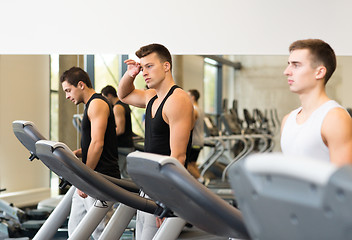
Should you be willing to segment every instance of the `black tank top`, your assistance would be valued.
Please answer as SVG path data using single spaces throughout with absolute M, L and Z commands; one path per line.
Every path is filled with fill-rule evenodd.
M 110 110 L 110 115 L 109 113 L 107 128 L 105 132 L 103 150 L 98 163 L 94 170 L 100 173 L 102 173 L 116 178 L 120 178 L 120 173 L 118 165 L 117 139 L 116 134 L 116 128 L 114 116 L 111 105 L 109 104 L 107 99 L 100 94 L 95 93 L 88 101 L 85 108 L 81 126 L 82 128 L 81 142 L 82 154 L 82 160 L 85 164 L 87 160 L 87 154 L 88 150 L 91 140 L 91 123 L 88 117 L 88 109 L 90 104 L 92 100 L 97 99 L 101 99 L 107 103 Z
M 156 95 L 148 102 L 146 110 L 145 123 L 145 138 L 144 151 L 147 152 L 170 156 L 171 152 L 170 145 L 170 129 L 168 124 L 163 120 L 162 113 L 163 107 L 165 103 L 169 96 L 173 93 L 176 88 L 180 88 L 176 85 L 173 85 L 161 103 L 156 112 L 154 118 L 152 118 L 152 106 L 154 102 L 158 97 Z M 191 139 L 192 135 L 191 133 L 187 148 L 187 155 L 189 154 L 191 147 Z
M 124 108 L 125 114 L 125 132 L 117 137 L 117 143 L 118 147 L 126 147 L 130 148 L 133 147 L 132 133 L 131 114 L 131 110 L 128 104 L 126 104 L 119 100 L 119 101 L 116 102 L 115 105 L 120 105 Z

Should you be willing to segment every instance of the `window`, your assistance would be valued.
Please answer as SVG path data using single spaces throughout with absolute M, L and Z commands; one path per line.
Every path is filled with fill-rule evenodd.
M 109 54 L 111 55 L 95 55 L 94 60 L 94 64 L 95 82 L 94 84 L 96 92 L 100 93 L 102 89 L 103 88 L 108 85 L 110 85 L 116 88 L 117 89 L 119 78 L 119 62 L 120 56 L 118 55 L 113 55 Z
M 123 59 L 121 55 L 95 55 L 94 62 L 95 82 L 94 84 L 96 92 L 101 92 L 101 89 L 107 85 L 112 85 L 117 91 L 118 84 L 123 73 L 121 69 L 124 64 Z M 144 137 L 144 129 L 143 118 L 145 110 L 137 107 L 130 106 L 131 110 L 132 128 L 133 132 L 139 135 Z M 145 83 L 143 77 L 140 75 L 138 75 L 134 83 L 136 88 L 141 89 L 145 88 Z
M 222 91 L 222 64 L 212 59 L 208 58 L 204 58 L 204 96 L 203 101 L 204 99 L 204 109 L 205 113 L 214 115 L 218 115 L 221 113 Z
M 209 114 L 216 114 L 216 100 L 217 84 L 216 86 L 217 80 L 217 67 L 216 63 L 218 62 L 212 60 L 208 58 L 204 58 L 204 96 L 207 96 L 203 98 L 204 102 L 204 111 Z

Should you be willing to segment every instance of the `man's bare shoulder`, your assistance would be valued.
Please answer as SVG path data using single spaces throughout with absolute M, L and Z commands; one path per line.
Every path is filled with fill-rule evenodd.
M 113 107 L 113 110 L 115 114 L 123 114 L 125 113 L 125 109 L 124 109 L 123 105 L 119 104 L 115 104 Z
M 189 96 L 185 91 L 179 88 L 178 88 L 174 90 L 174 91 L 166 101 L 165 104 L 164 111 L 167 115 L 169 114 L 173 114 L 180 115 L 180 113 L 184 114 L 185 115 L 193 114 L 193 105 Z
M 176 88 L 173 93 L 173 95 L 172 93 L 168 99 L 170 103 L 182 103 L 190 106 L 193 107 L 193 105 L 189 96 L 187 92 L 180 88 Z
M 339 166 L 352 163 L 352 120 L 349 114 L 345 109 L 339 108 L 332 108 L 328 113 L 324 119 L 322 128 L 321 132 L 324 143 L 328 146 L 330 152 L 330 156 L 331 162 Z
M 328 125 L 328 127 L 337 128 L 341 127 L 350 126 L 352 127 L 352 119 L 348 112 L 345 109 L 338 107 L 331 109 L 327 114 L 323 122 L 323 126 L 326 125 Z
M 102 112 L 107 112 L 109 111 L 109 107 L 108 103 L 101 99 L 97 98 L 95 98 L 90 102 L 88 110 L 88 115 L 94 114 Z
M 327 114 L 324 120 L 324 123 L 333 124 L 339 123 L 343 123 L 352 124 L 352 120 L 350 115 L 349 114 L 345 109 L 338 107 L 331 109 Z
M 102 99 L 98 98 L 94 98 L 94 100 L 93 98 L 89 104 L 89 108 L 94 107 L 94 108 L 99 106 L 99 107 L 104 105 L 107 106 L 108 106 L 108 103 Z
M 327 114 L 323 121 L 322 128 L 322 135 L 323 139 L 328 141 L 329 143 L 329 139 L 341 138 L 341 136 L 352 138 L 352 120 L 350 116 L 346 110 L 342 108 L 337 107 L 330 110 Z

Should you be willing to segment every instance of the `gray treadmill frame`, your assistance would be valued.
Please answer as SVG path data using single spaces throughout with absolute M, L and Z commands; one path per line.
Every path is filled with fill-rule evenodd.
M 341 240 L 352 239 L 352 209 L 351 205 L 352 199 L 352 166 L 337 168 L 331 164 L 309 159 L 294 158 L 275 153 L 271 154 L 260 154 L 252 155 L 232 166 L 229 170 L 230 182 L 236 196 L 238 205 L 242 213 L 252 239 L 270 240 L 281 239 L 289 240 L 306 239 L 336 239 Z
M 171 209 L 177 215 L 201 229 L 209 233 L 220 236 L 239 238 L 248 238 L 248 234 L 241 215 L 240 211 L 226 202 L 201 184 L 193 177 L 186 170 L 177 160 L 171 157 L 142 152 L 132 152 L 127 157 L 127 165 L 128 171 L 134 182 L 138 185 L 152 198 L 163 203 L 167 207 Z

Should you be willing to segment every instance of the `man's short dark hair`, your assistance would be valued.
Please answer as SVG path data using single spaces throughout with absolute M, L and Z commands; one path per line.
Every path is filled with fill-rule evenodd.
M 164 46 L 160 44 L 152 43 L 154 44 L 147 45 L 142 47 L 135 53 L 138 58 L 142 58 L 152 53 L 156 53 L 162 63 L 167 62 L 171 63 L 170 64 L 170 71 L 172 68 L 172 58 L 170 53 L 168 49 Z
M 194 97 L 196 102 L 198 102 L 199 97 L 200 99 L 200 94 L 198 90 L 194 89 L 190 89 L 189 91 L 190 95 Z
M 101 91 L 102 94 L 106 96 L 108 96 L 108 94 L 110 94 L 114 97 L 117 97 L 117 93 L 115 88 L 113 86 L 109 85 L 108 85 L 104 87 Z
M 87 85 L 88 88 L 93 88 L 89 76 L 84 70 L 79 67 L 73 67 L 63 73 L 60 78 L 60 82 L 62 83 L 66 81 L 75 87 L 77 87 L 78 83 L 78 82 L 82 81 L 83 82 Z
M 303 40 L 299 40 L 294 42 L 290 45 L 289 50 L 291 52 L 295 50 L 302 49 L 308 49 L 310 53 L 312 56 L 312 62 L 313 66 L 311 67 L 316 67 L 320 65 L 320 64 L 324 65 L 327 71 L 326 70 L 325 79 L 325 84 L 326 84 L 328 80 L 329 80 L 336 68 L 336 56 L 333 49 L 332 49 L 330 45 L 322 40 L 318 39 L 307 39 Z

